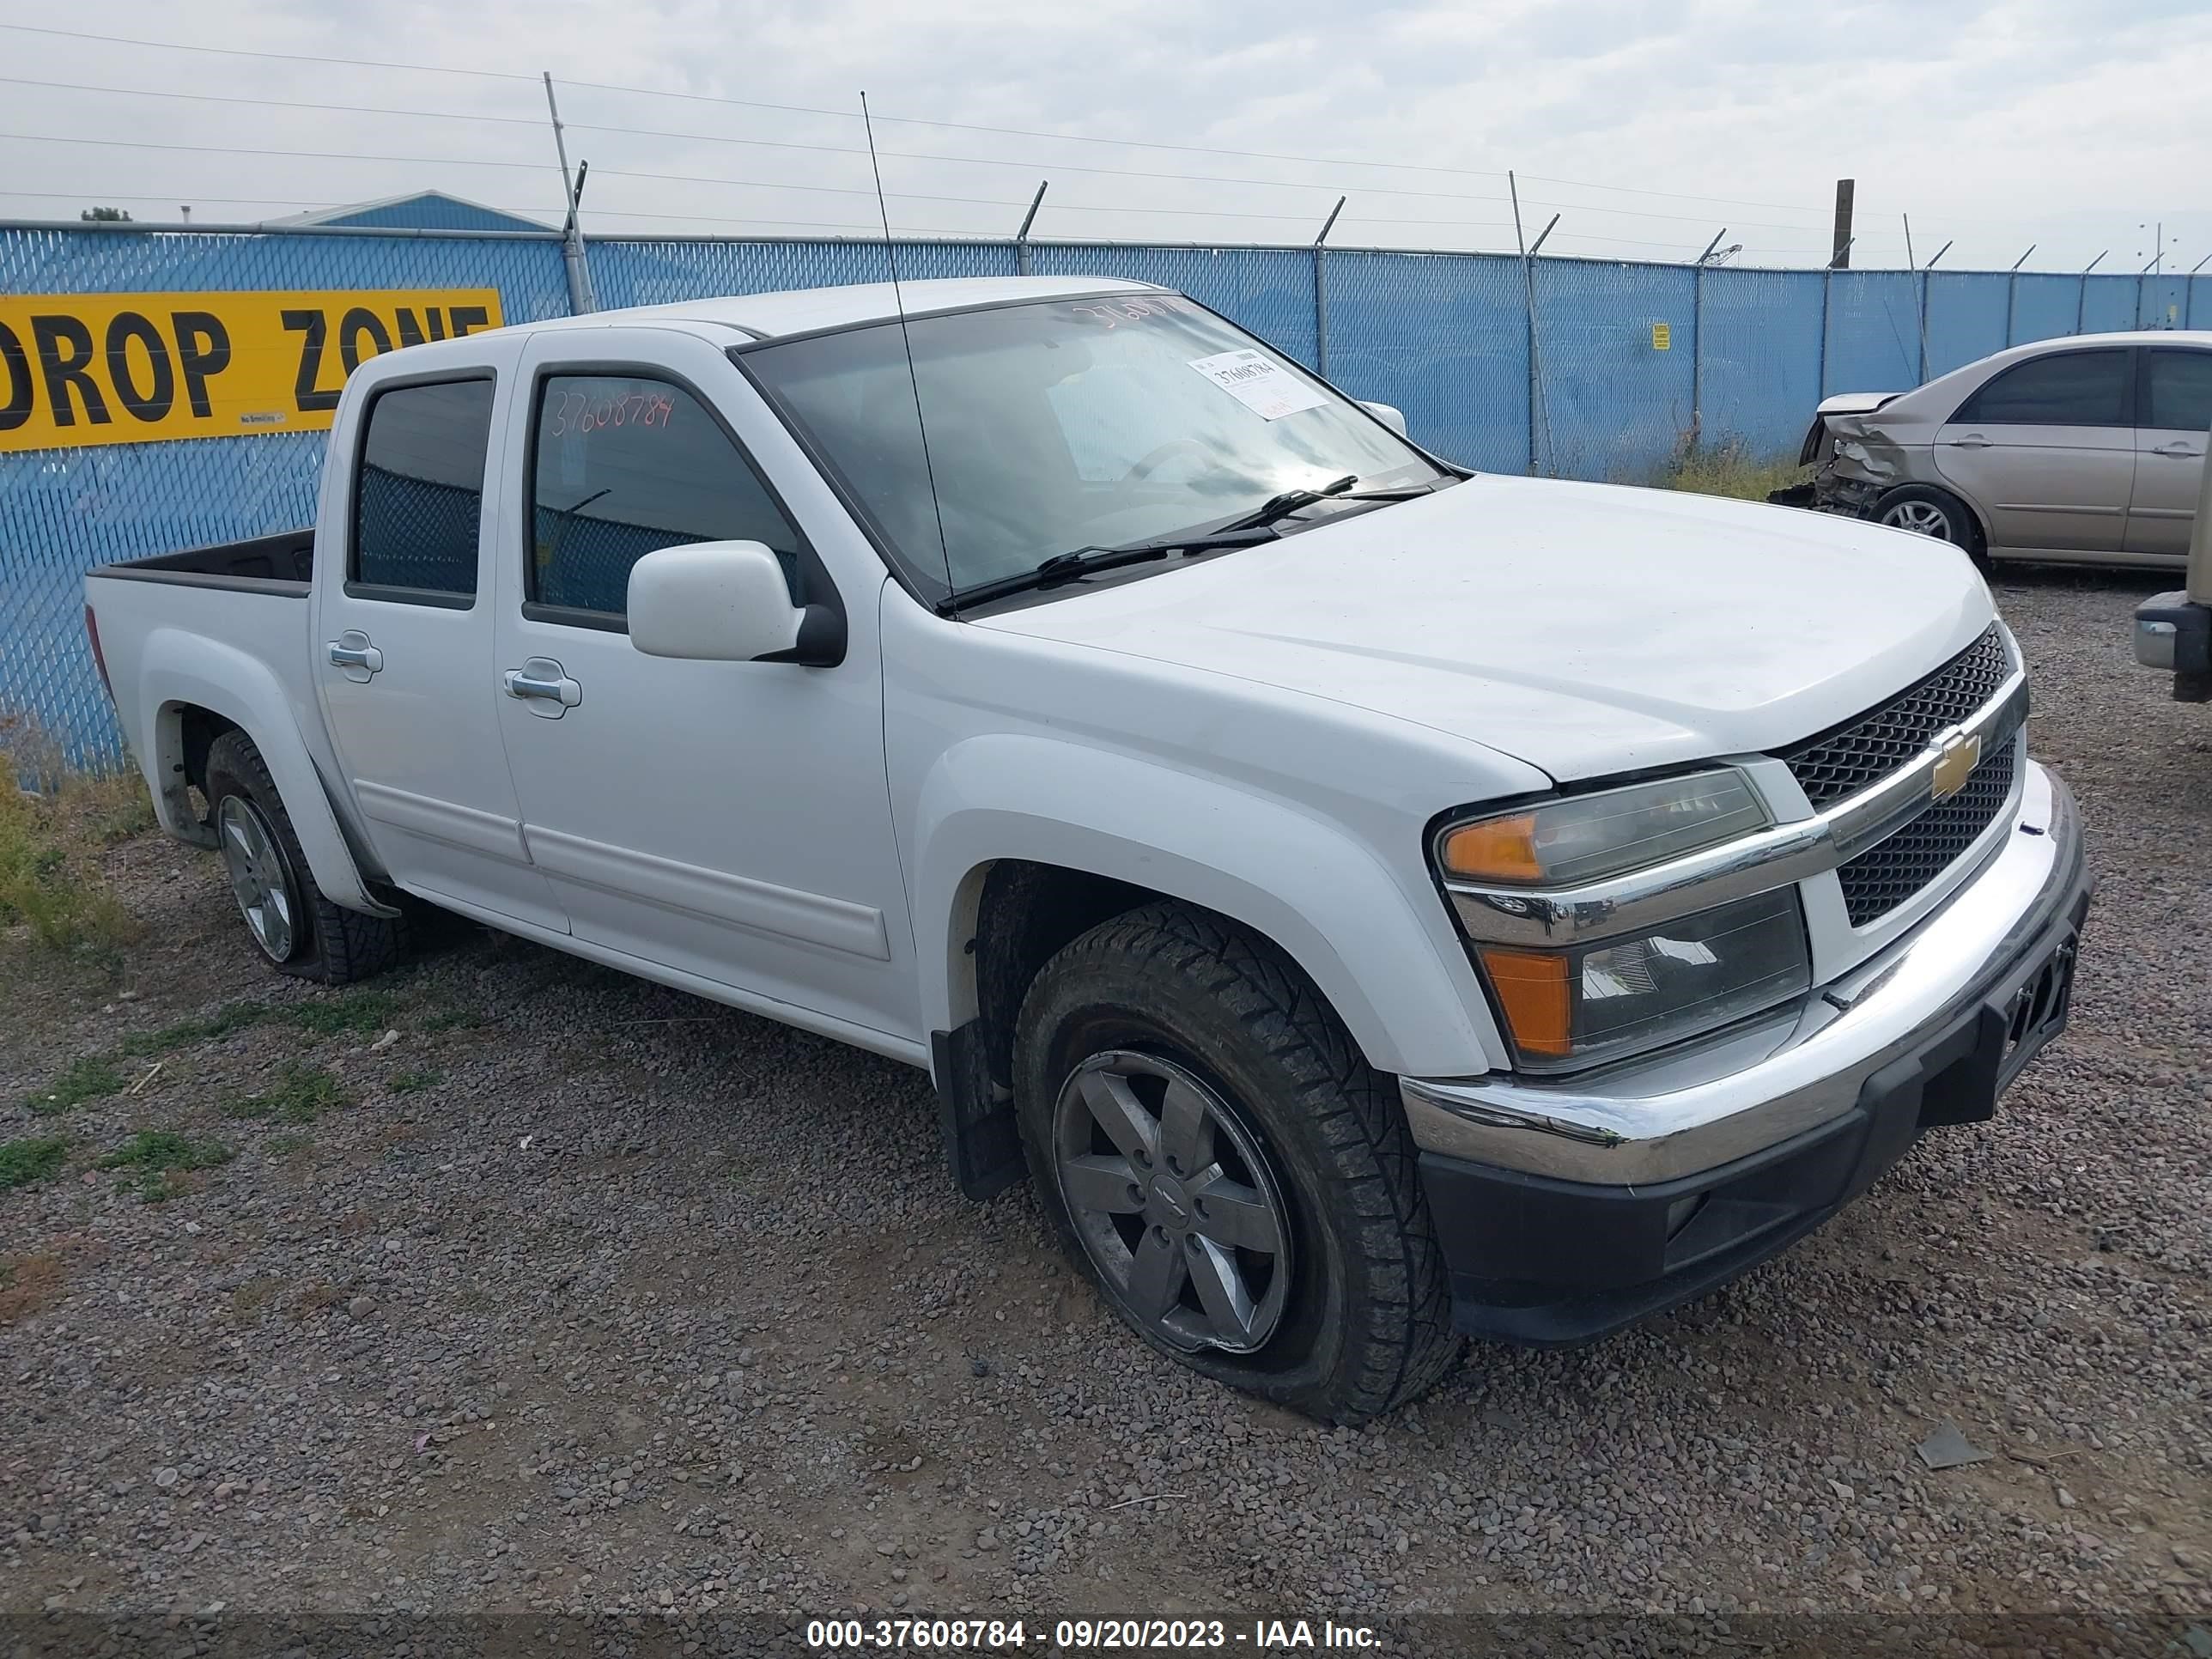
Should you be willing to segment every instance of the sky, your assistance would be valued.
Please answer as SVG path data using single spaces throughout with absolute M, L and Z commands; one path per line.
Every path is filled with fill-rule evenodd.
M 1558 215 L 1545 253 L 1662 261 L 1692 258 L 1716 237 L 1733 264 L 1825 264 L 1835 179 L 1856 179 L 1856 266 L 1903 267 L 1908 257 L 1954 269 L 2042 270 L 2182 268 L 2212 255 L 2212 4 L 2159 0 L 1769 0 L 1435 1 L 1381 8 L 1334 0 L 1127 0 L 1078 7 L 1020 0 L 645 0 L 418 4 L 386 0 L 82 0 L 66 8 L 0 0 L 0 217 L 70 220 L 92 204 L 125 207 L 139 221 L 246 223 L 429 186 L 557 223 L 562 195 L 539 72 L 553 74 L 573 160 L 589 158 L 586 234 L 867 235 L 878 225 L 858 98 L 867 91 L 892 223 L 902 231 L 1007 237 L 1048 179 L 1034 234 L 1060 240 L 1309 244 L 1341 195 L 1332 246 L 1512 250 L 1516 187 L 1528 237 Z

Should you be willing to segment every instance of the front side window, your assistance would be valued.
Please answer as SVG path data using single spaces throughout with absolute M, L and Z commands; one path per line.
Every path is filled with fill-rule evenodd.
M 2153 348 L 2148 354 L 2146 426 L 2153 428 L 2185 430 L 2201 434 L 2212 428 L 2212 352 Z
M 2003 371 L 1971 396 L 1953 420 L 1958 423 L 2074 426 L 2126 426 L 2133 424 L 2127 408 L 2128 354 L 2123 349 L 2091 349 L 2062 352 L 2029 361 Z
M 1123 544 L 1223 523 L 1293 489 L 1318 489 L 1352 477 L 1358 489 L 1419 489 L 1449 477 L 1355 405 L 1244 332 L 1178 295 L 1139 293 L 990 308 L 909 321 L 912 363 L 897 324 L 873 325 L 745 351 L 744 366 L 866 511 L 911 581 L 933 595 L 1020 574 L 1062 552 Z
M 471 597 L 477 592 L 483 486 L 495 387 L 491 379 L 398 386 L 375 394 L 368 409 L 356 483 L 349 579 L 362 586 L 397 591 L 381 597 L 405 599 L 410 594 Z
M 651 377 L 595 374 L 549 375 L 539 392 L 532 465 L 533 532 L 526 593 L 536 604 L 619 617 L 626 612 L 629 574 L 640 557 L 659 549 L 706 541 L 748 540 L 763 543 L 779 556 L 797 602 L 799 536 L 748 461 L 713 414 L 684 387 Z

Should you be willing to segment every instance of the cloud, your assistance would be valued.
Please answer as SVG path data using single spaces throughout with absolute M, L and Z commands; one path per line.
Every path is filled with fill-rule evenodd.
M 1059 237 L 1306 243 L 1339 193 L 1350 196 L 1337 243 L 1493 249 L 1514 245 L 1505 168 L 1519 174 L 1525 215 L 1561 219 L 1547 252 L 1655 258 L 1686 258 L 1725 226 L 1744 263 L 1818 264 L 1836 176 L 1858 179 L 1860 263 L 1901 263 L 1905 212 L 1921 256 L 1954 240 L 1947 266 L 2003 265 L 2035 241 L 2034 265 L 2071 269 L 2106 246 L 2114 269 L 2148 259 L 2159 219 L 2191 262 L 2212 248 L 2212 202 L 2197 156 L 2203 87 L 2212 82 L 2212 15 L 2180 0 L 2114 8 L 2071 0 L 1933 6 L 1887 0 L 1779 6 L 1759 0 L 1350 7 L 1337 0 L 1126 0 L 1111 7 L 1041 7 L 1030 0 L 655 1 L 599 9 L 487 0 L 465 9 L 374 0 L 94 1 L 70 11 L 0 6 L 0 21 L 157 40 L 497 71 L 506 79 L 176 52 L 0 30 L 1 73 L 21 80 L 199 94 L 201 100 L 10 86 L 0 141 L 0 214 L 65 217 L 97 201 L 160 219 L 191 201 L 200 220 L 246 221 L 429 186 L 551 219 L 560 203 L 538 70 L 554 70 L 575 154 L 593 162 L 586 222 L 602 234 L 811 229 L 864 235 L 875 214 L 854 107 L 863 85 L 874 104 L 895 220 L 903 227 L 997 236 L 1012 232 L 1039 179 L 1052 179 L 1039 233 Z M 1125 141 L 1102 144 L 909 123 L 910 118 Z

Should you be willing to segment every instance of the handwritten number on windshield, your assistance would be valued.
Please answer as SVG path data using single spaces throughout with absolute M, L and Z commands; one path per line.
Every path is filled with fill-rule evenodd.
M 574 390 L 562 393 L 557 408 L 553 410 L 550 436 L 584 435 L 611 428 L 637 428 L 650 430 L 665 430 L 672 424 L 673 398 L 665 392 L 641 391 L 596 399 Z

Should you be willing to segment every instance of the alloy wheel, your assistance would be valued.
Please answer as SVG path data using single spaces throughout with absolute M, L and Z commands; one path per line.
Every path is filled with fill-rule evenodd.
M 1291 1279 L 1291 1239 L 1287 1206 L 1265 1149 L 1223 1096 L 1186 1068 L 1156 1055 L 1114 1049 L 1089 1056 L 1066 1079 L 1054 1108 L 1055 1176 L 1077 1234 L 1109 1294 L 1129 1319 L 1177 1348 L 1251 1352 L 1265 1345 L 1282 1316 Z
M 244 796 L 231 793 L 222 799 L 216 815 L 218 836 L 234 894 L 246 923 L 260 948 L 271 962 L 282 963 L 292 955 L 295 941 L 293 893 L 273 835 L 261 812 Z
M 1881 514 L 1880 521 L 1886 525 L 1948 542 L 1952 540 L 1949 520 L 1941 508 L 1933 502 L 1922 500 L 1913 500 L 1894 503 Z

